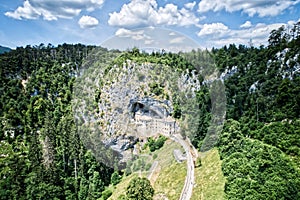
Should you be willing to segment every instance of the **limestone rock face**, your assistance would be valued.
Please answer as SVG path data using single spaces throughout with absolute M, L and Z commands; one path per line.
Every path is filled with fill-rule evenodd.
M 169 100 L 159 101 L 149 97 L 146 97 L 142 99 L 131 99 L 129 105 L 129 112 L 133 113 L 132 114 L 133 119 L 138 111 L 142 115 L 146 115 L 150 117 L 164 119 L 162 118 L 167 118 L 172 112 L 171 102 Z
M 175 133 L 179 128 L 175 120 L 170 116 L 172 112 L 171 103 L 169 100 L 160 101 L 150 97 L 146 97 L 140 99 L 136 98 L 130 100 L 127 112 L 130 119 L 130 125 L 135 127 L 134 132 L 129 133 L 122 135 L 113 135 L 108 138 L 103 140 L 103 142 L 107 148 L 110 148 L 116 152 L 119 156 L 120 162 L 126 162 L 132 159 L 132 154 L 134 151 L 138 151 L 136 144 L 141 141 L 147 141 L 147 138 L 151 136 L 157 136 L 161 134 L 168 136 Z M 122 110 L 120 113 L 126 112 Z
M 195 111 L 193 100 L 195 96 L 195 91 L 201 87 L 197 76 L 193 72 L 191 76 L 186 72 L 177 72 L 171 67 L 160 64 L 144 63 L 137 63 L 127 60 L 123 65 L 103 66 L 96 66 L 92 69 L 87 70 L 90 74 L 81 76 L 80 92 L 82 97 L 74 102 L 75 117 L 80 125 L 79 128 L 84 133 L 81 136 L 89 148 L 107 149 L 112 150 L 120 162 L 126 162 L 131 159 L 133 152 L 138 152 L 142 146 L 137 144 L 147 140 L 149 136 L 157 136 L 161 134 L 168 136 L 179 130 L 179 123 L 172 117 L 175 103 L 183 105 L 188 101 L 190 109 Z M 104 148 L 97 148 L 101 142 Z M 101 156 L 104 153 L 98 152 L 97 155 Z M 176 92 L 176 98 L 172 97 Z M 182 112 L 188 112 L 183 109 Z
M 119 155 L 119 162 L 121 163 L 125 163 L 132 159 L 132 152 L 135 146 L 139 140 L 139 138 L 133 136 L 129 136 L 123 135 L 122 136 L 118 136 L 106 139 L 107 140 L 103 140 L 103 142 L 107 148 L 111 148 L 114 151 Z

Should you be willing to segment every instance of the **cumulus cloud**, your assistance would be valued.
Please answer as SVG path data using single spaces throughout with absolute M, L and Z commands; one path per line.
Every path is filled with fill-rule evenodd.
M 170 40 L 170 44 L 180 44 L 184 43 L 184 42 L 186 38 L 184 37 L 177 37 L 175 38 L 174 38 Z
M 151 42 L 151 37 L 146 34 L 144 30 L 130 30 L 123 28 L 121 28 L 116 31 L 115 35 L 119 37 L 127 37 L 137 41 L 138 40 L 144 40 L 149 42 L 150 40 Z
M 175 32 L 171 32 L 170 31 L 169 36 L 175 36 L 177 34 Z
M 133 32 L 133 31 L 123 28 L 121 28 L 117 30 L 115 34 L 116 36 L 121 37 L 131 37 Z M 143 32 L 144 31 L 140 32 L 143 33 Z
M 40 12 L 39 12 L 33 7 L 31 5 L 28 0 L 23 3 L 23 7 L 19 7 L 13 12 L 6 12 L 5 15 L 9 17 L 21 20 L 22 18 L 31 19 L 36 19 L 40 16 Z
M 83 16 L 79 19 L 78 23 L 81 28 L 92 28 L 96 27 L 99 23 L 99 22 L 96 18 L 89 16 L 85 15 Z
M 167 4 L 163 7 L 158 7 L 156 0 L 132 0 L 129 4 L 124 4 L 119 12 L 114 12 L 109 14 L 110 16 L 108 23 L 109 25 L 118 27 L 129 28 L 144 26 L 170 25 L 185 26 L 193 25 L 198 24 L 200 19 L 195 16 L 191 11 L 184 8 L 179 9 L 177 5 L 171 4 Z
M 249 15 L 249 16 L 253 16 L 256 14 L 260 17 L 271 16 L 275 16 L 281 13 L 285 10 L 299 3 L 300 1 L 300 0 L 277 0 L 255 1 L 233 0 L 201 0 L 199 3 L 199 7 L 198 11 L 201 12 L 213 11 L 215 12 L 223 10 L 229 11 L 227 12 L 241 11 Z
M 149 40 L 145 40 L 144 43 L 146 45 L 150 45 L 154 43 L 155 41 L 151 39 Z
M 249 28 L 253 25 L 252 24 L 250 21 L 246 21 L 245 23 L 240 26 L 240 28 Z
M 222 23 L 214 23 L 210 24 L 204 24 L 198 34 L 199 37 L 204 36 L 219 37 L 229 32 L 229 28 L 225 25 Z
M 9 17 L 21 20 L 22 19 L 37 19 L 41 17 L 46 20 L 56 20 L 59 18 L 71 18 L 78 15 L 83 11 L 93 11 L 93 10 L 101 7 L 105 0 L 75 0 L 77 1 L 63 0 L 58 1 L 50 0 L 25 0 L 22 6 L 19 6 L 16 10 L 7 12 L 4 14 Z
M 200 48 L 198 44 L 193 40 L 177 32 L 171 31 L 172 30 L 156 27 L 147 27 L 143 28 L 140 28 L 132 30 L 124 29 L 126 28 L 121 28 L 115 33 L 115 37 L 108 40 L 100 45 L 109 49 L 119 49 L 121 50 L 130 49 L 134 47 L 137 47 L 148 52 L 165 49 L 167 51 L 177 52 L 182 51 L 182 52 L 189 51 L 192 49 Z
M 186 3 L 184 6 L 188 9 L 193 10 L 193 8 L 194 8 L 196 4 L 195 0 L 194 2 Z
M 238 44 L 248 44 L 250 39 L 255 46 L 266 45 L 268 40 L 269 35 L 272 30 L 277 29 L 282 26 L 289 24 L 279 23 L 270 24 L 268 25 L 263 23 L 259 23 L 250 27 L 246 29 L 231 29 L 227 26 L 221 23 L 214 23 L 210 24 L 206 24 L 202 25 L 202 29 L 199 31 L 198 36 L 202 38 L 205 42 L 207 47 L 219 47 L 233 43 Z M 250 25 L 249 23 L 245 23 L 246 25 Z

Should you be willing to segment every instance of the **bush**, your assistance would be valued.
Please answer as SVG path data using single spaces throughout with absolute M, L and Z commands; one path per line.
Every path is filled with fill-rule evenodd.
M 103 200 L 107 200 L 112 194 L 112 191 L 110 190 L 106 190 L 102 192 L 102 196 Z
M 130 182 L 126 192 L 127 198 L 130 200 L 151 200 L 153 199 L 154 191 L 153 187 L 151 185 L 149 180 L 145 178 L 135 177 Z
M 152 83 L 149 85 L 151 93 L 152 93 L 158 96 L 162 94 L 163 94 L 164 90 L 160 84 L 153 82 L 155 83 Z
M 164 136 L 160 135 L 158 139 L 156 140 L 154 140 L 151 136 L 148 140 L 148 145 L 151 152 L 152 152 L 161 148 L 162 146 L 163 148 L 164 142 L 168 139 Z
M 146 164 L 145 169 L 146 171 L 150 170 L 150 169 L 152 165 L 153 164 L 150 163 Z
M 151 158 L 155 159 L 159 156 L 157 154 L 153 154 L 153 157 Z
M 195 167 L 197 168 L 202 166 L 201 159 L 199 156 L 196 161 Z
M 127 200 L 126 196 L 123 194 L 119 196 L 117 200 Z
M 119 175 L 118 171 L 116 171 L 112 174 L 111 178 L 111 182 L 113 185 L 117 185 L 121 180 L 122 177 Z

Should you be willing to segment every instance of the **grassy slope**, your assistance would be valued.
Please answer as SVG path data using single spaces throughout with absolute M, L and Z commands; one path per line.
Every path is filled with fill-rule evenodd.
M 170 165 L 162 169 L 154 185 L 154 187 L 155 191 L 158 196 L 167 196 L 169 200 L 178 200 L 180 196 L 185 181 L 186 171 L 186 162 L 182 163 L 178 163 L 175 161 Z
M 151 154 L 155 154 L 158 156 L 155 160 L 159 162 L 159 165 L 156 169 L 157 178 L 152 185 L 154 188 L 156 197 L 161 196 L 167 196 L 169 200 L 178 200 L 185 180 L 186 172 L 186 162 L 181 163 L 177 163 L 174 158 L 173 151 L 176 147 L 181 149 L 179 145 L 168 139 L 165 144 L 161 149 L 154 152 Z M 132 178 L 136 176 L 141 175 L 147 177 L 150 172 L 145 172 L 141 173 L 137 172 L 123 178 L 121 182 L 114 188 L 110 187 L 113 191 L 113 195 L 108 199 L 115 200 L 122 194 L 126 194 L 126 188 Z
M 203 154 L 204 153 L 200 154 L 201 158 L 202 166 L 198 168 L 196 168 L 195 173 L 195 177 L 196 183 L 191 200 L 219 200 L 224 199 L 224 191 L 225 179 L 222 172 L 221 167 L 221 162 L 218 151 L 216 148 L 215 148 Z
M 161 199 L 162 196 L 166 196 L 170 200 L 175 200 L 179 199 L 184 182 L 186 174 L 186 162 L 182 163 L 177 163 L 174 159 L 173 154 L 173 150 L 179 147 L 178 144 L 168 140 L 163 148 L 151 154 L 157 154 L 158 156 L 155 160 L 159 162 L 159 165 L 156 170 L 157 174 L 156 180 L 154 180 L 153 186 L 155 190 L 155 199 Z M 196 184 L 194 188 L 193 193 L 192 200 L 199 200 L 203 199 L 207 200 L 219 200 L 224 199 L 224 191 L 225 179 L 221 170 L 221 161 L 217 150 L 216 148 L 209 151 L 204 154 L 199 154 L 202 158 L 202 166 L 195 169 L 195 176 Z M 123 178 L 123 179 L 113 190 L 113 194 L 110 198 L 110 200 L 116 200 L 118 196 L 126 193 L 126 188 L 132 178 L 136 176 L 141 175 L 147 177 L 150 172 L 144 172 L 140 173 L 134 173 L 129 176 Z
M 125 194 L 126 192 L 126 188 L 129 184 L 130 180 L 137 176 L 137 174 L 133 173 L 135 174 L 132 174 L 123 178 L 121 182 L 113 188 L 113 186 L 110 187 L 113 192 L 112 196 L 108 199 L 111 200 L 117 200 L 117 199 L 121 194 Z

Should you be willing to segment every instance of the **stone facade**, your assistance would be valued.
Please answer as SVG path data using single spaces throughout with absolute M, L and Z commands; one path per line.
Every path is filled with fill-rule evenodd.
M 134 119 L 137 126 L 137 129 L 138 133 L 150 135 L 151 134 L 157 135 L 155 134 L 160 134 L 164 135 L 169 136 L 173 134 L 177 131 L 178 127 L 175 120 L 171 117 L 169 116 L 165 118 L 157 118 L 144 115 L 142 115 L 138 112 L 137 112 Z

